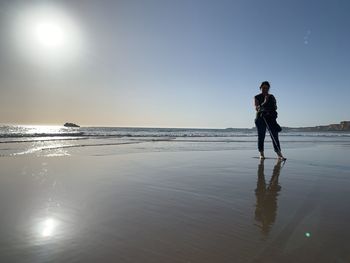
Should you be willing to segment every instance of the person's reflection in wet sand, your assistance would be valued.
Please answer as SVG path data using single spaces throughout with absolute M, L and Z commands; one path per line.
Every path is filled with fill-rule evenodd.
M 279 177 L 281 168 L 282 161 L 278 160 L 274 167 L 273 171 L 272 176 L 268 185 L 266 184 L 264 172 L 264 161 L 262 158 L 258 167 L 258 174 L 257 187 L 255 191 L 256 199 L 255 219 L 258 223 L 258 227 L 260 228 L 263 235 L 266 236 L 268 235 L 270 231 L 272 226 L 275 221 L 277 213 L 277 200 L 278 192 L 282 189 L 278 182 Z

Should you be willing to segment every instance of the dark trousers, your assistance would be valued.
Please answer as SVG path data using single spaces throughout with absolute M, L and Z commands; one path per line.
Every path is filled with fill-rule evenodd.
M 263 117 L 259 117 L 255 119 L 255 124 L 257 128 L 258 136 L 258 148 L 259 152 L 265 151 L 264 150 L 264 141 L 267 127 Z M 266 117 L 265 119 L 269 127 L 270 127 L 271 137 L 275 153 L 280 151 L 280 145 L 278 136 L 278 132 L 276 129 L 276 119 Z

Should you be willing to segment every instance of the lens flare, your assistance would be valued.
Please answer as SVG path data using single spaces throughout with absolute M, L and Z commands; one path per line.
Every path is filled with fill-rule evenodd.
M 311 233 L 310 232 L 306 232 L 305 235 L 307 238 L 311 237 Z

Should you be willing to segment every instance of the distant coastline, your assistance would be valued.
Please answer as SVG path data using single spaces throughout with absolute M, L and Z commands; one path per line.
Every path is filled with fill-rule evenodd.
M 343 121 L 338 124 L 333 124 L 316 126 L 306 127 L 282 127 L 282 131 L 287 132 L 350 132 L 350 121 Z M 246 129 L 234 128 L 228 128 L 225 130 L 236 130 L 234 131 L 240 130 L 244 130 Z M 246 130 L 255 130 L 255 127 L 251 128 Z
M 295 128 L 287 127 L 283 127 L 284 130 L 287 131 L 309 132 L 337 132 L 346 131 L 346 132 L 350 131 L 350 121 L 343 121 L 338 124 L 333 124 L 317 126 L 309 127 L 299 127 Z

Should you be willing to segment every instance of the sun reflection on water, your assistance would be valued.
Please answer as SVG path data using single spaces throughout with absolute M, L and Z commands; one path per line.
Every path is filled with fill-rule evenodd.
M 75 134 L 77 130 L 59 126 L 37 125 L 29 126 L 17 127 L 21 129 L 21 133 L 30 136 L 34 136 L 35 140 L 32 141 L 26 145 L 24 150 L 13 155 L 36 154 L 42 156 L 46 156 L 50 157 L 55 156 L 65 156 L 69 155 L 65 148 L 70 145 L 69 141 L 62 140 L 62 139 L 69 138 L 69 134 Z M 60 138 L 61 140 L 57 141 L 56 138 Z M 62 136 L 67 135 L 67 137 Z
M 55 141 L 37 141 L 39 142 L 34 142 L 26 146 L 26 148 L 19 152 L 13 154 L 14 156 L 21 155 L 31 154 L 35 154 L 39 156 L 53 157 L 64 156 L 68 156 L 70 155 L 67 150 L 67 147 L 71 147 L 72 145 L 71 143 L 62 141 L 59 142 Z
M 67 132 L 71 130 L 65 127 L 52 125 L 25 125 L 21 127 L 23 128 L 25 133 L 28 134 L 57 134 Z

